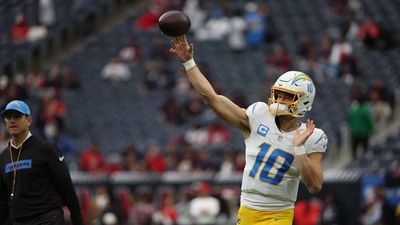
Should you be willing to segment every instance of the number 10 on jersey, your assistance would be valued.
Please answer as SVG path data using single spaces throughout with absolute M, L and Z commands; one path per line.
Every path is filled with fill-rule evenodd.
M 280 183 L 285 173 L 289 170 L 290 166 L 293 162 L 294 156 L 280 149 L 273 149 L 270 155 L 266 160 L 259 177 L 261 181 L 276 185 Z M 261 165 L 266 154 L 272 145 L 264 143 L 259 146 L 260 150 L 257 156 L 255 163 L 252 169 L 248 175 L 252 177 L 255 177 Z M 282 157 L 285 161 L 277 171 L 276 175 L 273 177 L 271 177 L 270 173 L 278 157 Z

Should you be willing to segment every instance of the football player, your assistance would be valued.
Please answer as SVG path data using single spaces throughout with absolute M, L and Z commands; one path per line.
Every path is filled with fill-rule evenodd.
M 291 225 L 293 221 L 293 210 L 297 195 L 300 178 L 310 193 L 316 193 L 320 191 L 323 183 L 323 175 L 321 166 L 322 156 L 327 147 L 327 137 L 321 129 L 315 128 L 313 120 L 308 120 L 304 124 L 298 119 L 311 109 L 316 91 L 312 80 L 306 74 L 296 71 L 289 71 L 279 77 L 271 89 L 271 95 L 267 103 L 257 102 L 251 105 L 247 109 L 241 108 L 224 96 L 217 94 L 209 82 L 197 67 L 193 58 L 193 44 L 188 44 L 185 35 L 174 39 L 171 43 L 171 53 L 175 55 L 186 69 L 186 73 L 192 84 L 207 105 L 227 123 L 241 130 L 245 140 L 246 150 L 246 165 L 243 172 L 240 207 L 238 214 L 237 224 L 244 225 Z

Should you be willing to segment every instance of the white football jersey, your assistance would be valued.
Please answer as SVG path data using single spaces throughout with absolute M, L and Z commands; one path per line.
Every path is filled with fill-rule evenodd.
M 241 192 L 241 204 L 249 208 L 265 211 L 272 211 L 283 210 L 294 207 L 297 196 L 300 177 L 299 162 L 295 159 L 293 140 L 295 132 L 281 132 L 278 128 L 275 122 L 275 116 L 269 113 L 269 106 L 263 102 L 257 102 L 248 107 L 246 111 L 249 121 L 251 132 L 249 137 L 245 140 L 246 150 L 246 164 L 243 173 Z M 314 131 L 304 144 L 307 154 L 314 152 L 325 152 L 327 147 L 327 137 L 321 129 L 315 128 Z M 303 122 L 299 129 L 303 133 L 307 127 Z

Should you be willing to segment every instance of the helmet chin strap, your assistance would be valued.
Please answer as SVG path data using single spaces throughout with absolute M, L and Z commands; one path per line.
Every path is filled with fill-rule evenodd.
M 270 113 L 274 115 L 279 115 L 283 113 L 288 113 L 288 106 L 283 104 L 276 103 L 272 103 L 269 107 Z

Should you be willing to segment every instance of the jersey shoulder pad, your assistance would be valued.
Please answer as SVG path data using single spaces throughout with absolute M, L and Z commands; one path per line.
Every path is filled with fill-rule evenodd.
M 306 146 L 307 153 L 317 152 L 321 152 L 322 153 L 326 151 L 328 143 L 328 138 L 324 131 L 322 129 L 316 128 L 315 128 L 313 133 L 311 135 L 307 140 L 305 144 Z
M 264 102 L 256 102 L 252 104 L 246 109 L 246 113 L 249 118 L 252 118 L 261 113 L 269 112 L 268 111 L 268 105 Z

